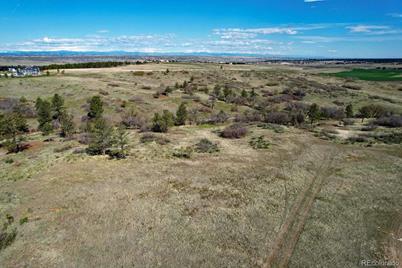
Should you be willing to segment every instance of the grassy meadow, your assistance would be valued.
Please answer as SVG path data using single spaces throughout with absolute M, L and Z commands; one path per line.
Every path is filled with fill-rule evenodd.
M 402 261 L 402 152 L 401 148 L 402 127 L 376 123 L 376 118 L 359 118 L 360 108 L 374 104 L 397 116 L 402 115 L 402 88 L 398 74 L 379 71 L 354 71 L 333 76 L 322 76 L 307 68 L 273 65 L 236 65 L 168 63 L 133 65 L 101 69 L 71 69 L 62 74 L 52 69 L 49 76 L 0 79 L 0 112 L 6 113 L 10 103 L 24 97 L 32 110 L 37 98 L 50 98 L 56 93 L 64 98 L 66 110 L 72 114 L 77 133 L 70 139 L 59 137 L 57 130 L 48 135 L 41 135 L 36 117 L 27 118 L 30 130 L 25 136 L 26 149 L 18 153 L 8 153 L 4 147 L 0 147 L 0 223 L 3 227 L 0 248 L 0 267 L 358 267 L 362 259 Z M 105 119 L 111 124 L 118 124 L 129 110 L 134 110 L 146 123 L 151 124 L 154 113 L 168 110 L 175 113 L 181 103 L 185 103 L 188 111 L 197 118 L 182 126 L 173 126 L 165 133 L 151 133 L 150 129 L 127 128 L 129 152 L 125 159 L 117 160 L 104 155 L 91 156 L 85 153 L 86 144 L 79 140 L 88 110 L 88 99 L 96 95 L 102 97 Z M 268 118 L 255 120 L 245 116 L 252 113 L 264 114 L 291 113 L 289 107 L 309 106 L 314 103 L 340 111 L 352 103 L 354 115 L 347 122 L 337 118 L 322 118 L 311 124 L 308 117 L 301 124 L 283 123 Z M 242 102 L 218 99 L 210 106 L 211 96 L 217 85 L 228 88 L 238 97 L 243 90 L 257 95 Z M 248 131 L 239 139 L 223 138 L 221 132 L 235 121 Z M 196 146 L 204 138 L 217 146 L 210 152 L 197 152 Z M 216 122 L 209 119 L 222 111 L 227 120 Z M 170 94 L 158 94 L 167 87 L 174 89 Z M 191 86 L 178 88 L 185 81 Z M 356 77 L 363 80 L 351 80 L 347 77 Z

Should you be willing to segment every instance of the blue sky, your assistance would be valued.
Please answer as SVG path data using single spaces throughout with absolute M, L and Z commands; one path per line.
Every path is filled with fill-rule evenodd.
M 284 56 L 365 57 L 402 57 L 402 0 L 396 0 L 230 0 L 205 0 L 201 1 L 167 0 L 162 1 L 148 0 L 114 0 L 80 0 L 59 1 L 51 0 L 9 0 L 1 3 L 0 14 L 0 23 L 2 30 L 0 37 L 0 51 L 55 51 L 59 50 L 90 51 L 171 52 L 194 52 L 259 54 Z

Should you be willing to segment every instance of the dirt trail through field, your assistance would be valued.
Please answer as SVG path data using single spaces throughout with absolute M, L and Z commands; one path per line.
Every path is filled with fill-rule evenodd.
M 329 152 L 316 170 L 314 175 L 307 187 L 298 195 L 276 238 L 273 243 L 272 249 L 269 253 L 262 266 L 263 268 L 278 267 L 287 267 L 304 227 L 306 220 L 307 220 L 316 197 L 319 193 L 326 179 L 330 176 L 335 155 L 335 152 Z

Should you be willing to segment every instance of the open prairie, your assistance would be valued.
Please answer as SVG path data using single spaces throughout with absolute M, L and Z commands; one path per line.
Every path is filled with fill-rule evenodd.
M 27 116 L 29 131 L 24 136 L 25 149 L 17 153 L 8 153 L 5 146 L 0 148 L 0 223 L 6 227 L 1 230 L 0 267 L 359 267 L 361 260 L 391 260 L 402 263 L 402 130 L 400 123 L 402 111 L 402 84 L 397 81 L 368 81 L 330 76 L 321 73 L 338 72 L 333 69 L 262 64 L 254 65 L 240 65 L 196 63 L 166 63 L 157 64 L 129 65 L 115 68 L 50 70 L 49 75 L 23 78 L 0 78 L 0 112 L 4 114 L 20 102 L 33 111 L 32 116 Z M 111 126 L 126 122 L 128 145 L 126 158 L 118 160 L 105 155 L 86 154 L 87 143 L 83 137 L 89 109 L 89 99 L 99 95 L 103 104 L 103 116 Z M 76 130 L 71 138 L 60 137 L 57 125 L 49 135 L 39 131 L 35 110 L 36 98 L 51 99 L 56 94 L 63 97 L 65 110 L 72 115 Z M 186 105 L 188 115 L 184 125 L 170 126 L 167 132 L 152 133 L 155 114 L 167 110 L 175 114 L 181 103 Z M 241 137 L 225 137 L 227 127 L 235 123 L 245 130 Z M 363 113 L 371 105 L 382 108 L 381 116 Z M 204 138 L 214 145 L 203 151 L 197 145 Z M 311 108 L 313 102 L 321 108 L 320 117 L 314 118 Z M 353 115 L 341 114 L 350 103 Z M 141 121 L 141 125 L 132 123 L 134 119 Z

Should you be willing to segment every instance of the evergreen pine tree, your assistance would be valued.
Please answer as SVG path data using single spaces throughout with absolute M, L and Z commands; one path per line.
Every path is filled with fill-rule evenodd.
M 185 125 L 187 118 L 188 115 L 186 105 L 183 103 L 181 103 L 176 113 L 175 124 L 178 126 Z
M 316 121 L 320 119 L 321 113 L 320 115 L 320 110 L 319 106 L 315 103 L 311 105 L 309 109 L 308 114 L 310 121 L 311 125 L 312 124 Z
M 53 119 L 56 119 L 60 121 L 62 115 L 64 111 L 64 100 L 60 95 L 56 94 L 52 97 L 51 103 L 52 105 Z
M 352 118 L 354 115 L 353 108 L 352 104 L 348 104 L 350 105 L 347 105 L 345 111 L 347 119 L 348 118 Z
M 96 118 L 91 126 L 89 130 L 90 137 L 90 141 L 87 149 L 87 153 L 91 155 L 104 155 L 108 149 L 112 146 L 113 142 L 113 129 L 107 123 L 105 119 L 101 118 Z
M 4 144 L 7 149 L 9 153 L 14 153 L 18 152 L 22 150 L 22 143 L 23 139 L 22 135 L 25 129 L 28 129 L 27 125 L 21 125 L 25 122 L 18 113 L 10 113 L 0 117 L 0 137 L 6 139 Z
M 39 130 L 43 132 L 44 136 L 52 132 L 53 128 L 52 124 L 52 120 L 51 103 L 45 100 L 41 100 L 37 106 L 38 108 L 37 115 L 38 113 Z
M 89 104 L 90 104 L 88 116 L 92 119 L 99 118 L 101 118 L 104 110 L 103 109 L 103 103 L 100 96 L 94 96 L 90 99 Z
M 64 111 L 61 116 L 60 119 L 60 129 L 61 127 L 60 135 L 63 137 L 70 137 L 74 134 L 75 128 L 75 126 L 73 120 L 73 116 Z

